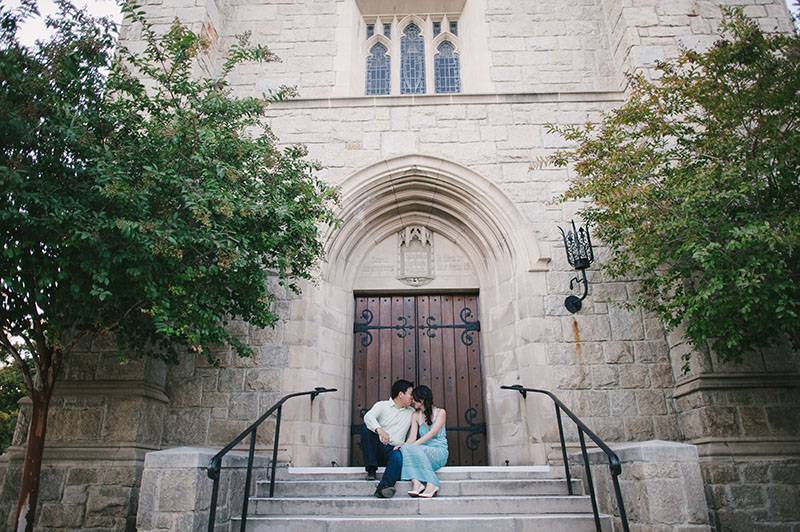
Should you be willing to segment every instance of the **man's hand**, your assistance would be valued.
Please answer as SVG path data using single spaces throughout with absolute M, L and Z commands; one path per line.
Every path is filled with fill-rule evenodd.
M 379 436 L 380 440 L 384 445 L 389 443 L 389 436 L 388 432 L 387 432 L 381 428 L 376 428 L 376 432 Z

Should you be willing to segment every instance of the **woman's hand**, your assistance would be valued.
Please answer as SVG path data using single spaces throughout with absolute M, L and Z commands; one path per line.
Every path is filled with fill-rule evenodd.
M 392 449 L 395 450 L 399 450 L 402 446 L 406 444 L 407 443 L 402 443 L 397 445 Z

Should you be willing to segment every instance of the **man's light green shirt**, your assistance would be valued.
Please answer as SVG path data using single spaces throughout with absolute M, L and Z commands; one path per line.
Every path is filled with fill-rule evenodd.
M 364 416 L 364 422 L 369 430 L 375 432 L 377 428 L 381 428 L 389 434 L 390 439 L 389 443 L 393 445 L 398 445 L 405 442 L 409 430 L 414 409 L 410 407 L 398 408 L 392 399 L 377 402 Z

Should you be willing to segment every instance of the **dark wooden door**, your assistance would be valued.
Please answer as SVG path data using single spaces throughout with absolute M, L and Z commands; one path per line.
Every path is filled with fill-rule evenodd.
M 354 358 L 352 420 L 351 465 L 363 464 L 359 445 L 363 414 L 377 401 L 389 399 L 392 383 L 400 378 L 429 386 L 433 393 L 435 405 L 447 410 L 447 431 L 449 450 L 448 465 L 487 465 L 487 455 L 480 358 L 480 332 L 477 295 L 449 294 L 445 295 L 393 296 L 372 296 L 356 297 L 354 332 Z

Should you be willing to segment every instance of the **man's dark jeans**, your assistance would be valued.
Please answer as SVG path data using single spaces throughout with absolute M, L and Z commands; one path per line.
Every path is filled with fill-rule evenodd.
M 383 444 L 376 433 L 371 431 L 364 425 L 361 434 L 361 447 L 363 455 L 365 469 L 377 468 L 379 466 L 387 466 L 379 485 L 393 486 L 399 480 L 402 469 L 402 454 L 400 450 L 394 450 L 392 444 Z

